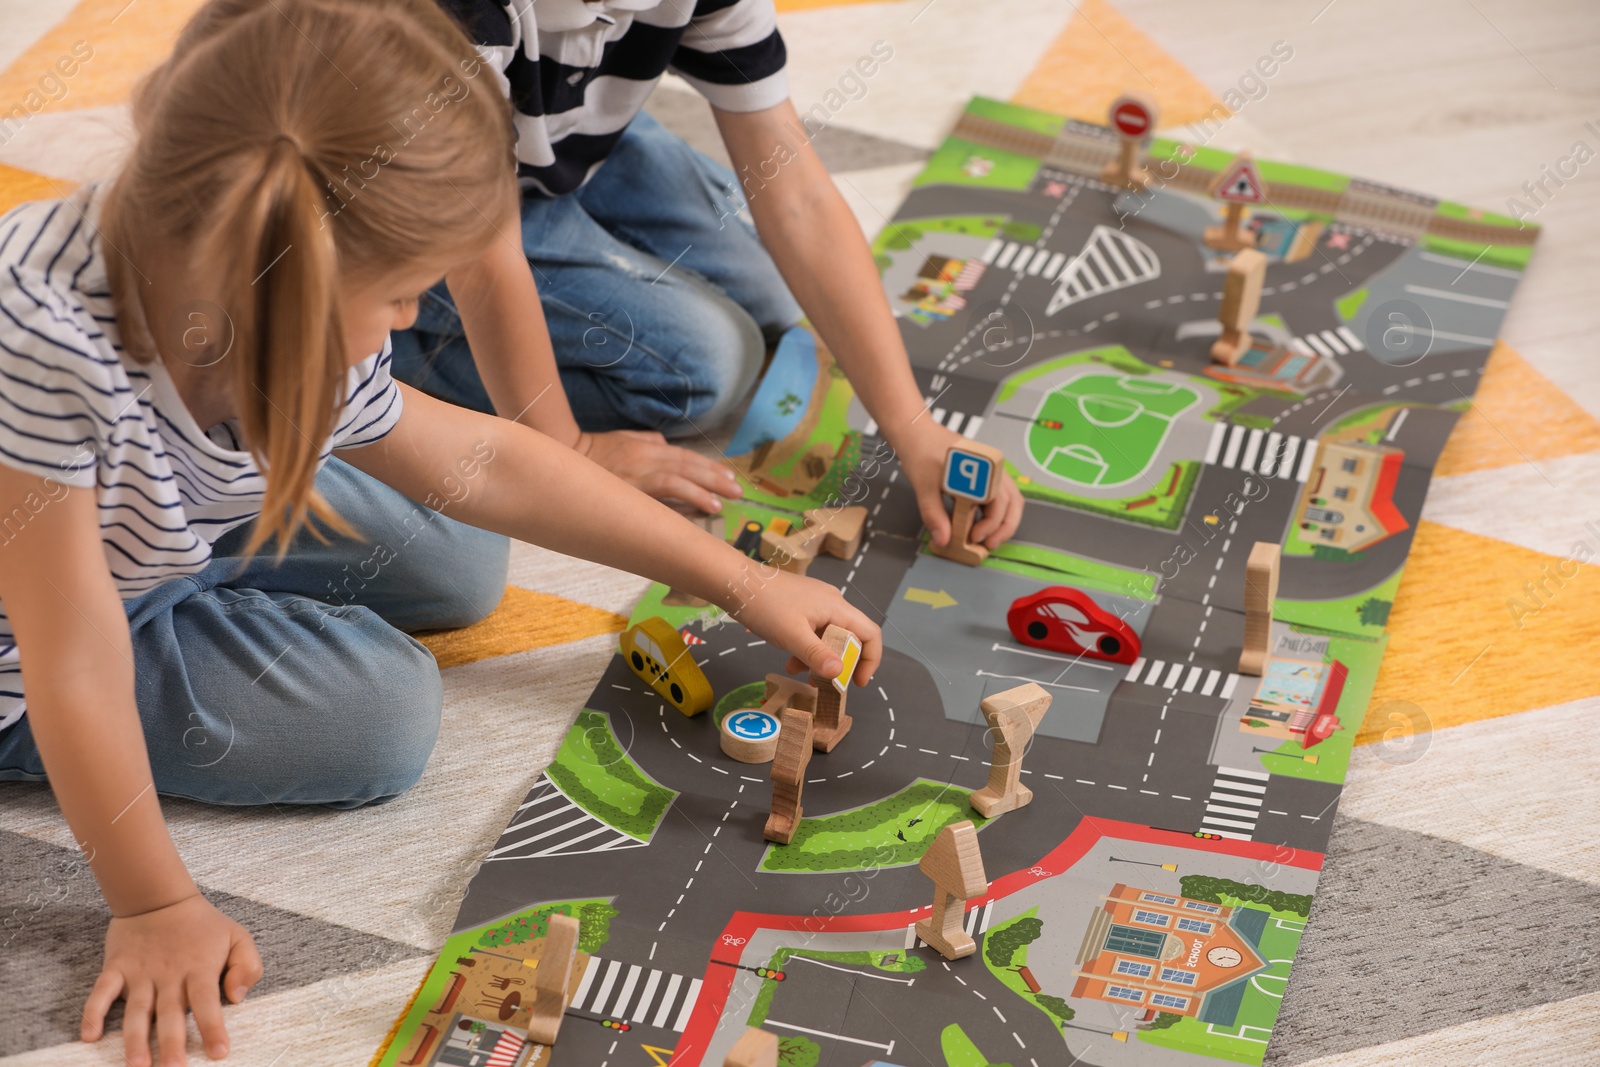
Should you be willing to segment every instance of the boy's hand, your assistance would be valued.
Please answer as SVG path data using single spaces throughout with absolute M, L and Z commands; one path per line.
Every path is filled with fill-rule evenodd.
M 920 418 L 894 443 L 901 464 L 916 493 L 920 514 L 935 546 L 944 547 L 948 542 L 951 531 L 950 515 L 941 489 L 948 447 L 964 442 L 963 438 L 928 418 Z M 982 516 L 973 526 L 971 541 L 995 550 L 1016 532 L 1021 519 L 1024 501 L 1021 492 L 1009 474 L 1002 473 L 993 502 L 982 509 Z
M 651 431 L 620 430 L 606 433 L 581 433 L 575 449 L 634 487 L 658 499 L 678 499 L 709 514 L 721 513 L 721 498 L 737 498 L 743 494 L 734 471 L 712 459 L 668 443 L 662 434 Z
M 817 580 L 765 567 L 746 589 L 743 604 L 731 613 L 739 622 L 772 644 L 792 653 L 785 670 L 792 674 L 808 670 L 828 678 L 837 677 L 843 665 L 839 656 L 822 641 L 821 635 L 831 623 L 853 632 L 861 642 L 862 652 L 853 677 L 857 686 L 866 686 L 882 660 L 881 629 L 832 587 Z
M 193 1012 L 208 1055 L 214 1060 L 227 1056 L 229 1044 L 223 1020 L 219 988 L 225 988 L 229 1002 L 238 1004 L 262 975 L 262 962 L 249 933 L 197 893 L 171 905 L 138 916 L 112 919 L 107 930 L 104 965 L 85 1006 L 81 1030 L 83 1041 L 96 1042 L 102 1035 L 106 1013 L 117 998 L 126 1002 L 123 1025 L 124 1053 L 128 1067 L 147 1067 L 151 1064 L 150 1043 L 151 1019 L 153 1015 L 161 1067 L 186 1064 L 186 1010 Z

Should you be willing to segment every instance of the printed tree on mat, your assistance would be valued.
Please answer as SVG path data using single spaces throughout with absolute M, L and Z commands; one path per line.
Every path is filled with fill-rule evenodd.
M 778 1056 L 777 1061 L 780 1067 L 816 1067 L 820 1059 L 820 1045 L 801 1035 L 786 1035 L 779 1038 Z
M 491 948 L 521 943 L 546 936 L 549 916 L 556 914 L 572 915 L 580 921 L 580 932 L 577 946 L 580 951 L 592 953 L 609 939 L 609 923 L 619 912 L 608 903 L 596 901 L 574 907 L 568 904 L 554 905 L 516 916 L 507 922 L 484 931 L 479 937 L 478 945 Z
M 1386 624 L 1392 605 L 1392 601 L 1376 598 L 1368 598 L 1360 604 L 1358 609 L 1360 622 L 1366 625 L 1382 627 Z
M 1018 949 L 1038 939 L 1043 931 L 1043 922 L 1036 918 L 1024 918 L 985 937 L 985 954 L 990 963 L 997 967 L 1008 967 Z
M 1037 994 L 1033 998 L 1038 1005 L 1063 1022 L 1071 1021 L 1075 1016 L 1075 1012 L 1062 998 L 1044 994 Z
M 1186 897 L 1218 904 L 1225 904 L 1224 897 L 1261 905 L 1271 910 L 1295 913 L 1307 917 L 1313 897 L 1309 894 L 1291 894 L 1269 889 L 1262 885 L 1200 875 L 1190 875 L 1180 878 L 1181 893 Z

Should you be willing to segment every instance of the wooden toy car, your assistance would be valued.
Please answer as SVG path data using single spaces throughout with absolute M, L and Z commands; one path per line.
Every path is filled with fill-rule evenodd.
M 650 617 L 628 628 L 621 636 L 620 651 L 630 668 L 656 692 L 686 716 L 694 716 L 708 709 L 713 701 L 712 687 L 679 634 L 663 617 Z
M 1126 622 L 1097 604 L 1081 590 L 1063 586 L 1052 586 L 1013 602 L 1007 614 L 1008 627 L 1015 638 L 1023 644 L 1075 656 L 1081 656 L 1118 663 L 1131 664 L 1140 654 L 1140 637 Z

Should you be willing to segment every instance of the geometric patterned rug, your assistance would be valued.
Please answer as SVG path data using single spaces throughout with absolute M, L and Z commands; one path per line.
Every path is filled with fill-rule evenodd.
M 1269 1055 L 1270 1064 L 1567 1064 L 1600 1061 L 1600 824 L 1600 750 L 1586 737 L 1600 711 L 1600 582 L 1588 561 L 1600 554 L 1600 380 L 1591 295 L 1600 283 L 1600 183 L 1587 173 L 1532 200 L 1523 188 L 1587 140 L 1600 61 L 1600 15 L 1579 0 L 1515 20 L 1498 6 L 1415 0 L 1400 18 L 1375 0 L 1283 5 L 1274 26 L 1245 3 L 928 0 L 780 0 L 794 98 L 803 110 L 878 40 L 895 55 L 818 139 L 818 147 L 867 232 L 877 232 L 969 96 L 981 94 L 1098 122 L 1115 93 L 1131 85 L 1158 99 L 1164 127 L 1179 128 L 1222 103 L 1233 113 L 1218 141 L 1499 210 L 1510 196 L 1527 200 L 1545 232 L 1473 403 L 1439 462 L 1391 617 L 1389 646 L 1351 767 L 1317 897 Z M 226 1010 L 236 1064 L 362 1064 L 372 1056 L 442 945 L 467 881 L 595 685 L 644 581 L 528 546 L 515 546 L 507 600 L 479 626 L 429 639 L 446 681 L 444 730 L 421 784 L 391 804 L 357 812 L 219 810 L 170 800 L 163 805 L 182 855 L 212 900 L 255 933 L 267 975 L 245 1004 Z M 163 54 L 197 0 L 0 0 L 0 134 L 0 210 L 108 173 L 127 137 L 125 101 L 136 78 Z M 0 1065 L 121 1064 L 119 1039 L 78 1046 L 77 1015 L 97 969 L 106 910 L 45 786 L 0 786 Z M 650 109 L 699 147 L 715 153 L 715 127 L 693 91 L 669 80 Z M 1260 94 L 1240 76 L 1280 38 L 1296 53 Z M 49 80 L 50 66 L 81 40 L 93 53 L 70 80 Z

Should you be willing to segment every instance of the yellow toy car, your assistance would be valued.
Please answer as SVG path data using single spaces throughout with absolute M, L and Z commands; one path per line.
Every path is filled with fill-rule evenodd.
M 630 668 L 656 692 L 686 716 L 694 716 L 707 710 L 713 703 L 713 690 L 702 670 L 690 654 L 680 634 L 662 617 L 650 617 L 627 629 L 621 636 L 620 651 Z

